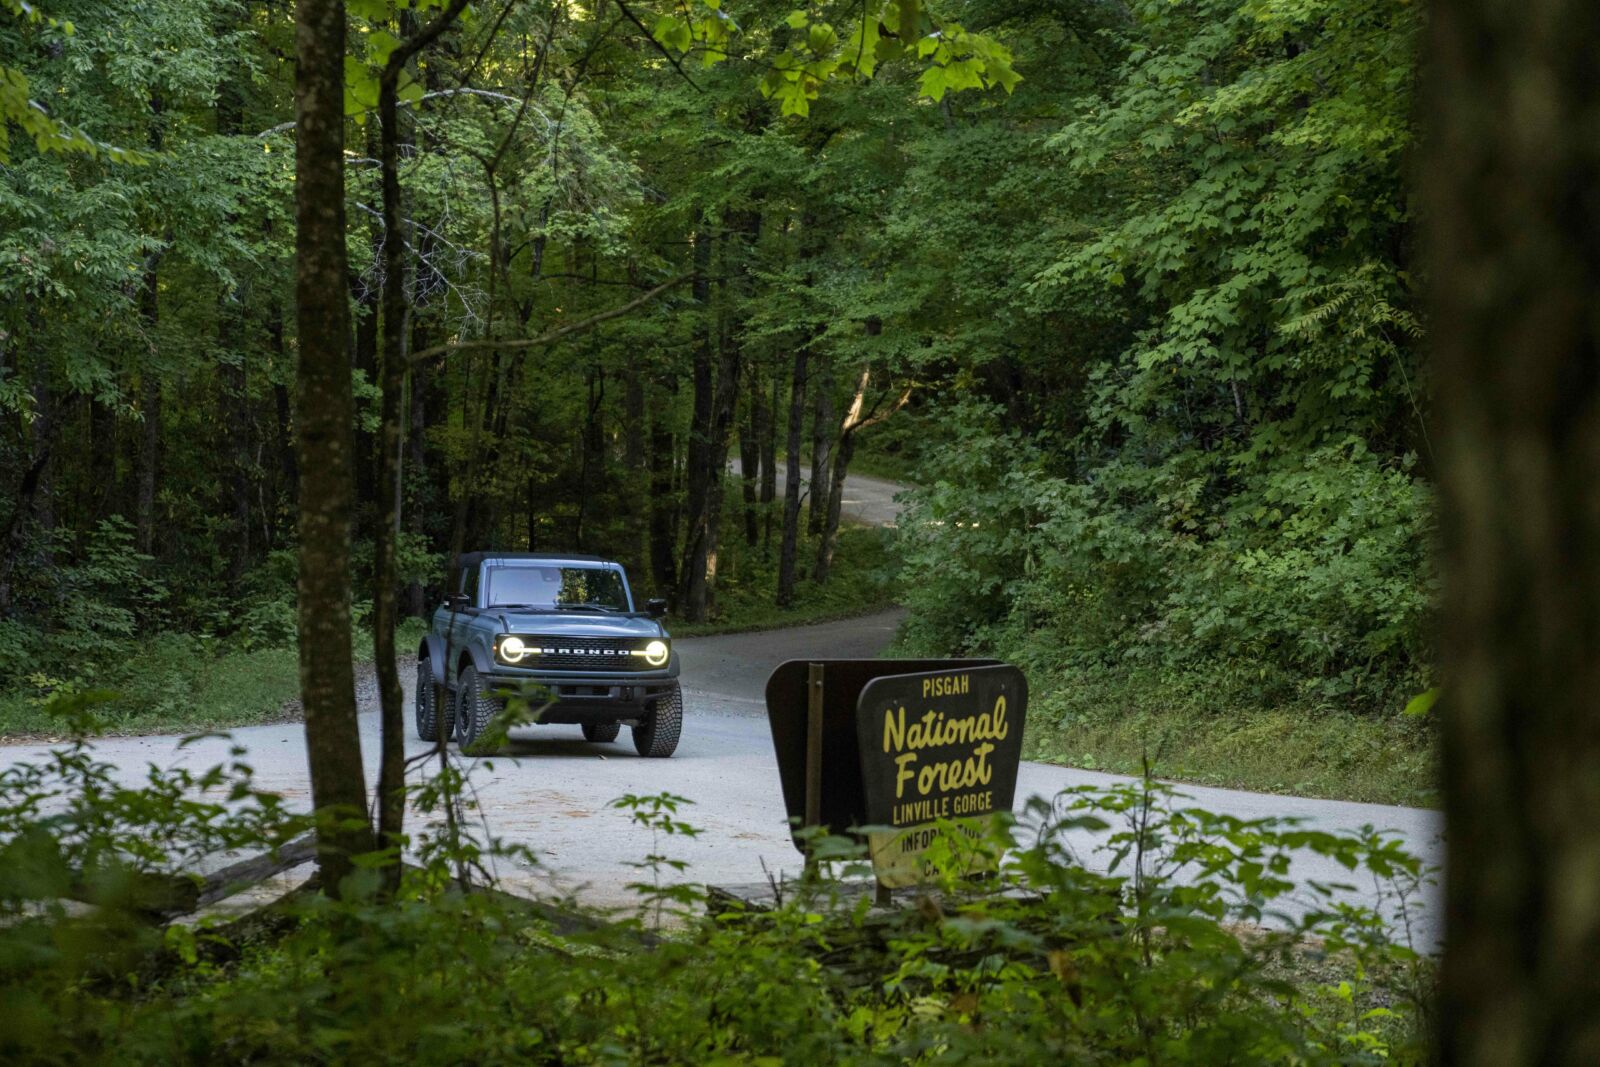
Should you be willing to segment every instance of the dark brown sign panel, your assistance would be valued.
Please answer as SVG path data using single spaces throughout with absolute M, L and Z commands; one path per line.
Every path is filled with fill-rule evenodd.
M 978 820 L 1013 807 L 1027 700 L 1027 683 L 1021 671 L 1009 665 L 970 666 L 952 665 L 933 671 L 874 679 L 861 690 L 858 706 L 858 741 L 868 824 L 888 828 L 868 835 L 872 857 L 880 882 L 887 886 L 912 885 L 923 878 L 920 857 L 932 839 L 932 830 L 916 830 L 942 820 L 963 821 L 977 833 Z
M 766 685 L 766 704 L 787 814 L 792 821 L 803 823 L 806 812 L 806 767 L 809 693 L 808 672 L 813 663 L 822 667 L 822 708 L 820 759 L 820 824 L 836 835 L 876 821 L 868 817 L 857 722 L 857 701 L 867 684 L 882 676 L 970 670 L 998 662 L 993 660 L 897 660 L 853 659 L 849 660 L 791 660 L 777 667 Z

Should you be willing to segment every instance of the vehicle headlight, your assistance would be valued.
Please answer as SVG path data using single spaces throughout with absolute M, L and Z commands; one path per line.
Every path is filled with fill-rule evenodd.
M 499 646 L 499 653 L 502 659 L 509 663 L 517 663 L 526 655 L 527 649 L 524 641 L 519 637 L 512 635 L 502 639 Z
M 665 641 L 657 639 L 650 642 L 642 649 L 642 654 L 645 660 L 649 665 L 659 667 L 667 663 L 670 653 L 669 646 Z

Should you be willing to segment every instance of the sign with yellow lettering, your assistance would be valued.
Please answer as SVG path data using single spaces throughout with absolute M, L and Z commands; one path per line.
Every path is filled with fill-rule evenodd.
M 933 822 L 953 820 L 976 832 L 989 815 L 1013 807 L 1028 689 L 1021 671 L 1009 665 L 991 665 L 875 678 L 862 689 L 856 709 L 867 824 L 885 828 L 868 833 L 869 847 L 877 878 L 884 886 L 901 887 L 927 880 L 924 855 L 934 836 Z

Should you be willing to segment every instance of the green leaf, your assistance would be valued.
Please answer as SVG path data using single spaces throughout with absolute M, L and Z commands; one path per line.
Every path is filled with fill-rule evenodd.
M 1441 687 L 1432 687 L 1413 697 L 1407 704 L 1403 712 L 1404 716 L 1420 718 L 1427 715 L 1441 694 Z

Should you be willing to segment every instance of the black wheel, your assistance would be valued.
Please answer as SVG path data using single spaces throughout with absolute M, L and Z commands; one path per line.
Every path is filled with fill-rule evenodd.
M 486 746 L 482 740 L 491 722 L 503 709 L 503 703 L 486 693 L 475 667 L 469 666 L 461 670 L 459 677 L 457 707 L 457 736 L 462 752 L 471 755 L 485 754 Z
M 414 704 L 416 732 L 421 740 L 432 742 L 439 740 L 441 735 L 447 740 L 453 736 L 453 715 L 450 701 L 445 700 L 443 722 L 439 713 L 439 704 L 436 683 L 429 659 L 420 659 L 417 666 L 417 678 Z
M 654 700 L 647 708 L 647 715 L 631 731 L 636 750 L 641 756 L 655 758 L 671 757 L 677 746 L 681 730 L 683 710 L 681 687 L 675 682 L 670 690 Z
M 620 732 L 620 723 L 587 723 L 582 725 L 583 736 L 590 742 L 611 742 L 616 740 Z

